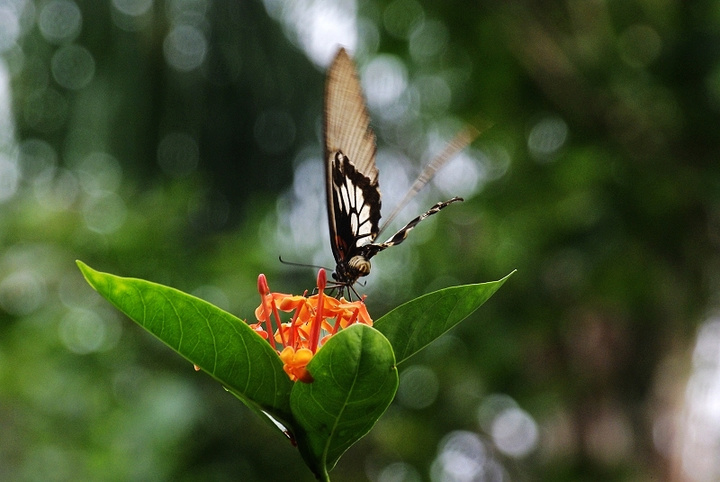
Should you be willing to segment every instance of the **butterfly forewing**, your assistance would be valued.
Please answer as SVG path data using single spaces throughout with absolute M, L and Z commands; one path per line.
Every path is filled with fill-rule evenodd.
M 371 183 L 377 183 L 378 171 L 375 165 L 376 141 L 375 136 L 370 127 L 370 121 L 365 104 L 360 83 L 357 76 L 355 65 L 344 49 L 340 49 L 333 62 L 328 72 L 325 94 L 325 147 L 326 161 L 331 162 L 330 155 L 340 150 L 348 157 L 356 170 L 366 176 Z

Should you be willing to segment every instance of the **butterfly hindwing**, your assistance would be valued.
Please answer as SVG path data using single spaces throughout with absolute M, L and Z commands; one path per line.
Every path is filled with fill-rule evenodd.
M 333 213 L 330 218 L 331 242 L 333 253 L 338 264 L 346 262 L 358 253 L 358 248 L 362 245 L 373 241 L 377 235 L 380 216 L 380 209 L 381 203 L 377 180 L 373 182 L 354 167 L 349 158 L 339 151 L 334 154 L 329 167 L 332 179 L 329 187 L 330 191 L 329 198 L 331 203 L 328 207 Z
M 372 253 L 373 255 L 389 247 L 401 244 L 407 237 L 408 233 L 422 221 L 428 217 L 438 212 L 447 206 L 455 202 L 462 201 L 464 200 L 460 197 L 455 197 L 443 202 L 439 202 L 432 206 L 429 210 L 413 219 L 386 241 L 380 244 L 371 246 L 375 248 Z

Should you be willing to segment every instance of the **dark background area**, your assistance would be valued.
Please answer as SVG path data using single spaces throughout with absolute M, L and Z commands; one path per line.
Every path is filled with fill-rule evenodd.
M 312 480 L 295 449 L 218 385 L 118 313 L 85 284 L 73 261 L 79 258 L 98 270 L 160 282 L 190 292 L 250 320 L 258 303 L 256 276 L 266 273 L 272 290 L 298 294 L 314 285 L 314 271 L 280 264 L 278 257 L 328 266 L 332 264 L 323 209 L 321 115 L 325 68 L 340 43 L 352 50 L 362 77 L 379 146 L 380 183 L 386 217 L 427 160 L 466 123 L 494 124 L 397 219 L 399 226 L 439 200 L 458 194 L 467 199 L 420 225 L 404 245 L 378 255 L 363 290 L 374 319 L 400 303 L 442 286 L 495 280 L 519 270 L 484 307 L 442 339 L 401 366 L 401 387 L 396 401 L 367 437 L 348 451 L 332 474 L 334 480 L 412 481 L 541 480 L 718 480 L 720 435 L 720 325 L 717 317 L 720 232 L 720 7 L 713 1 L 370 1 L 366 2 L 157 0 L 19 0 L 0 3 L 0 457 L 0 480 Z

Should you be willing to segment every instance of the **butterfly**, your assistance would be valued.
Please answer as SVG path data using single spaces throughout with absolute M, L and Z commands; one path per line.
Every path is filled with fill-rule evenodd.
M 356 68 L 352 60 L 345 50 L 341 47 L 328 70 L 325 89 L 324 130 L 324 153 L 328 218 L 331 248 L 336 264 L 332 277 L 339 292 L 354 290 L 353 286 L 360 278 L 369 274 L 371 269 L 371 258 L 385 249 L 402 243 L 412 229 L 422 221 L 453 203 L 464 200 L 457 197 L 435 204 L 427 211 L 412 220 L 383 243 L 373 244 L 377 237 L 405 204 L 431 179 L 435 172 L 477 137 L 479 133 L 474 127 L 469 126 L 459 133 L 448 145 L 443 152 L 426 167 L 381 229 L 379 224 L 381 216 L 381 198 L 378 182 L 378 170 L 375 163 L 376 139 L 372 130 Z

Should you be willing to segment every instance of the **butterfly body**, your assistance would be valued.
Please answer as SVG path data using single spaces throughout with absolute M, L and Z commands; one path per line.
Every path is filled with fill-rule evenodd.
M 430 209 L 414 219 L 385 242 L 373 244 L 382 229 L 379 224 L 380 218 L 381 199 L 378 182 L 378 171 L 375 164 L 376 145 L 375 136 L 370 126 L 364 99 L 354 64 L 344 49 L 340 49 L 328 71 L 325 93 L 324 129 L 325 147 L 325 166 L 327 205 L 331 247 L 336 263 L 336 267 L 332 276 L 340 293 L 351 290 L 354 283 L 360 278 L 369 274 L 371 269 L 370 259 L 384 249 L 401 243 L 418 223 L 452 203 L 463 200 L 458 197 L 436 204 Z M 467 129 L 464 137 L 459 136 L 442 155 L 427 167 L 406 197 L 408 199 L 427 182 L 434 172 L 477 135 L 477 131 Z

